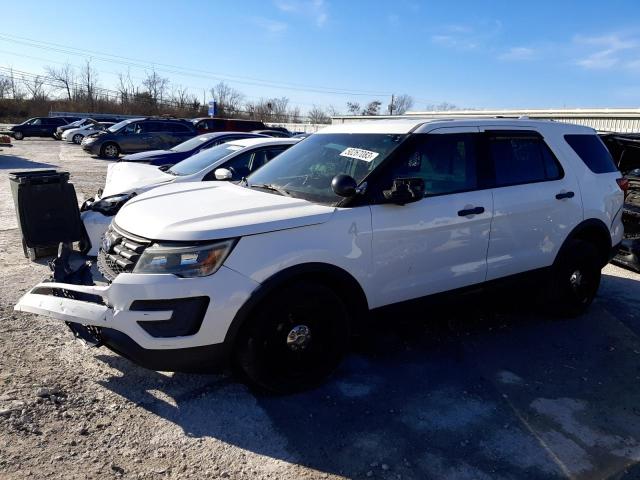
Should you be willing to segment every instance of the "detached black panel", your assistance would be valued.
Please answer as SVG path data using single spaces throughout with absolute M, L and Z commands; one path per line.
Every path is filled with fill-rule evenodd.
M 159 321 L 141 321 L 137 322 L 144 330 L 152 336 L 158 338 L 164 338 L 193 335 L 199 331 L 201 325 L 209 303 L 209 297 L 205 296 L 179 299 L 157 300 L 136 300 L 131 305 L 130 310 L 135 311 L 154 311 L 173 310 L 172 319 Z
M 9 177 L 19 226 L 23 239 L 25 248 L 34 248 L 56 247 L 60 242 L 75 242 L 84 239 L 84 232 L 80 216 L 76 194 L 73 185 L 68 183 L 69 173 L 52 170 L 30 170 L 32 171 L 10 172 Z

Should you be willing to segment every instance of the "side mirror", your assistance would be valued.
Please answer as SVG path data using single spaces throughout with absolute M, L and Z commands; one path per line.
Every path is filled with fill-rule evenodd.
M 225 168 L 220 168 L 215 170 L 214 174 L 216 179 L 221 181 L 230 180 L 232 179 L 233 175 L 231 171 Z
M 357 184 L 354 178 L 348 175 L 344 174 L 338 174 L 332 179 L 331 183 L 331 187 L 334 193 L 339 196 L 344 197 L 350 197 L 354 196 L 357 192 Z
M 384 190 L 383 193 L 385 199 L 391 203 L 402 205 L 420 200 L 424 197 L 425 189 L 425 184 L 424 179 L 417 177 L 413 178 L 398 178 L 394 179 L 392 187 L 390 190 Z

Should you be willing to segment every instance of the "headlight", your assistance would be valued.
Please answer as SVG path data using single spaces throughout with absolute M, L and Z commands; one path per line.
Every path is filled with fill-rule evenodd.
M 109 196 L 89 204 L 83 204 L 83 209 L 92 210 L 99 212 L 107 216 L 114 216 L 127 201 L 136 195 L 134 191 L 129 193 L 125 193 Z
M 157 244 L 145 249 L 132 272 L 137 273 L 153 273 L 174 274 L 181 277 L 200 277 L 210 275 L 216 272 L 224 262 L 236 243 L 235 238 L 210 244 L 178 247 Z

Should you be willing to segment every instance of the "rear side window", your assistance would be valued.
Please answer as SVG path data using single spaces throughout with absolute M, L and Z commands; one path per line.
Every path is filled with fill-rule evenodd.
M 490 134 L 488 138 L 489 153 L 493 162 L 495 175 L 495 183 L 497 187 L 556 180 L 563 177 L 562 168 L 542 137 L 534 133 L 530 134 L 526 133 L 515 132 L 511 133 L 498 133 Z
M 573 134 L 564 136 L 565 140 L 592 172 L 597 174 L 604 173 L 616 172 L 617 168 L 609 151 L 597 135 L 593 134 Z
M 172 122 L 174 123 L 167 123 L 166 126 L 166 130 L 170 132 L 183 133 L 190 132 L 191 130 L 185 125 L 178 123 Z

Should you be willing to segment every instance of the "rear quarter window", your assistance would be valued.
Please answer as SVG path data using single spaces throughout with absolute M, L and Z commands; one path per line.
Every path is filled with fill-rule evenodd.
M 618 170 L 609 151 L 599 137 L 595 134 L 571 134 L 564 136 L 565 140 L 591 171 L 597 174 L 615 172 Z

